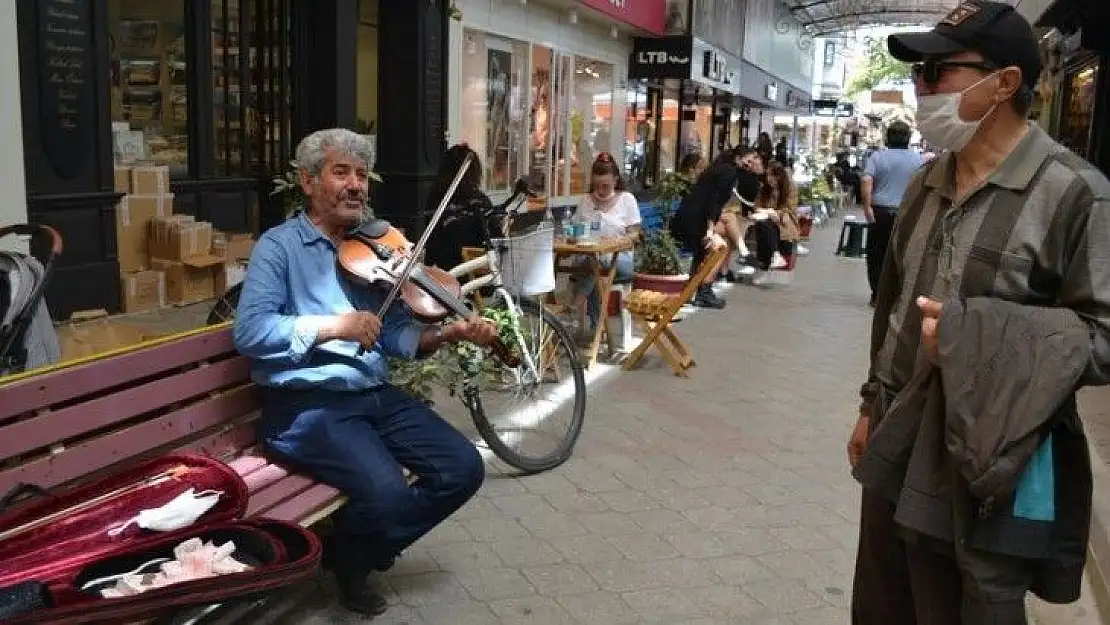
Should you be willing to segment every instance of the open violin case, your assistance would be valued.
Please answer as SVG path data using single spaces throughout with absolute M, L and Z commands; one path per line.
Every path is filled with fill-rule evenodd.
M 295 524 L 262 518 L 242 519 L 248 505 L 248 486 L 234 470 L 214 459 L 190 454 L 170 454 L 55 495 L 27 485 L 22 491 L 37 491 L 39 498 L 0 511 L 0 624 L 61 623 L 122 623 L 161 616 L 178 607 L 214 603 L 279 588 L 313 576 L 320 563 L 321 546 L 315 534 Z M 196 573 L 183 575 L 181 569 L 165 569 L 160 583 L 130 596 L 105 597 L 118 593 L 119 576 L 154 561 L 129 581 L 133 584 L 152 584 L 163 562 L 187 560 L 179 546 L 193 538 L 229 550 L 234 564 L 247 566 L 242 572 L 227 572 L 197 579 Z M 197 491 L 223 491 L 216 504 L 191 525 L 174 531 L 152 531 L 129 522 L 142 510 L 159 508 L 192 487 Z

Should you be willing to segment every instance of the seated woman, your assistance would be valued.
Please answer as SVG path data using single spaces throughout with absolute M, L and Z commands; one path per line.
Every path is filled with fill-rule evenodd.
M 716 226 L 716 232 L 726 240 L 732 253 L 737 255 L 740 265 L 736 271 L 726 263 L 722 276 L 728 281 L 735 282 L 741 277 L 754 274 L 756 261 L 744 241 L 748 225 L 747 218 L 755 209 L 755 202 L 761 187 L 760 179 L 764 172 L 762 159 L 753 148 L 739 148 L 734 151 L 739 167 L 736 192 L 726 205 Z
M 477 153 L 462 142 L 448 149 L 441 163 L 436 182 L 425 209 L 425 214 L 430 215 L 438 205 L 467 155 L 472 158 L 471 164 L 451 199 L 440 223 L 429 237 L 425 250 L 425 264 L 450 269 L 463 262 L 462 247 L 484 247 L 485 241 L 480 216 L 482 211 L 492 208 L 492 204 L 488 196 L 481 190 L 483 169 Z M 500 220 L 493 220 L 487 224 L 492 237 L 504 237 L 503 226 Z
M 597 158 L 591 168 L 589 192 L 578 206 L 576 216 L 588 223 L 601 222 L 600 236 L 604 239 L 626 238 L 632 243 L 640 236 L 641 218 L 635 197 L 627 191 L 619 167 L 611 155 L 603 152 Z M 599 300 L 597 296 L 595 276 L 590 275 L 576 275 L 572 281 L 573 289 L 572 307 L 588 317 L 589 325 L 582 328 L 595 328 L 601 313 Z M 619 282 L 632 280 L 634 274 L 634 262 L 632 251 L 625 251 L 617 254 L 615 280 Z M 608 258 L 602 258 L 602 263 L 608 263 Z
M 758 210 L 751 216 L 755 220 L 753 226 L 756 243 L 756 255 L 760 270 L 781 269 L 786 267 L 787 263 L 784 257 L 794 254 L 794 247 L 800 236 L 800 230 L 797 214 L 797 194 L 789 174 L 780 162 L 772 162 L 766 173 L 766 183 L 762 189 L 757 202 Z

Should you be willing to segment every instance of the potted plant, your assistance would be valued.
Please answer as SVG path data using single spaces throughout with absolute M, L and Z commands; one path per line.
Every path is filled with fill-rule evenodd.
M 690 178 L 681 174 L 672 172 L 663 177 L 655 188 L 656 194 L 653 204 L 658 211 L 661 219 L 660 228 L 646 233 L 637 244 L 634 252 L 635 264 L 634 288 L 674 294 L 680 293 L 688 278 L 681 256 L 681 248 L 670 232 L 669 226 L 679 201 L 689 192 L 693 182 Z

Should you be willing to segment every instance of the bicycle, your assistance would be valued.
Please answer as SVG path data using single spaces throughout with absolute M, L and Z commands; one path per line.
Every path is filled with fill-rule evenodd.
M 571 457 L 584 423 L 586 396 L 584 367 L 571 334 L 558 317 L 533 297 L 514 296 L 503 279 L 503 261 L 515 238 L 496 239 L 491 234 L 487 225 L 494 220 L 504 220 L 506 232 L 510 231 L 514 218 L 528 210 L 521 207 L 530 193 L 525 182 L 521 179 L 506 200 L 485 210 L 458 211 L 446 219 L 446 223 L 466 217 L 478 217 L 481 222 L 485 253 L 447 271 L 461 282 L 463 298 L 469 298 L 481 292 L 486 309 L 499 310 L 508 315 L 516 341 L 515 347 L 521 356 L 521 364 L 514 368 L 498 363 L 498 370 L 490 378 L 500 383 L 482 388 L 475 384 L 464 384 L 460 398 L 479 434 L 494 455 L 512 467 L 526 474 L 539 473 L 559 466 Z M 556 383 L 564 386 L 557 404 L 571 404 L 571 418 L 566 433 L 557 439 L 549 452 L 535 455 L 523 453 L 514 448 L 514 442 L 525 437 L 534 421 L 514 412 L 501 419 L 492 418 L 486 404 L 493 392 L 503 387 L 515 398 L 538 404 L 537 392 L 553 372 L 559 378 Z M 215 304 L 208 317 L 208 324 L 218 324 L 233 317 L 241 289 L 241 284 L 229 289 Z M 553 362 L 559 355 L 567 358 L 566 372 L 559 372 Z M 526 333 L 524 329 L 528 321 L 536 321 L 535 333 Z M 475 273 L 484 274 L 468 281 L 464 278 Z

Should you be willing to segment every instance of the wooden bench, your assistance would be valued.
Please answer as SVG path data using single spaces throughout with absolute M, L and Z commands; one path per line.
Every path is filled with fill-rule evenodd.
M 267 517 L 310 525 L 334 512 L 345 500 L 337 490 L 268 461 L 257 448 L 254 423 L 258 416 L 259 400 L 249 377 L 248 360 L 235 351 L 228 323 L 138 347 L 134 350 L 0 382 L 0 494 L 20 483 L 31 483 L 50 489 L 66 487 L 113 471 L 123 465 L 177 450 L 200 453 L 225 461 L 244 477 L 251 494 L 246 515 Z

